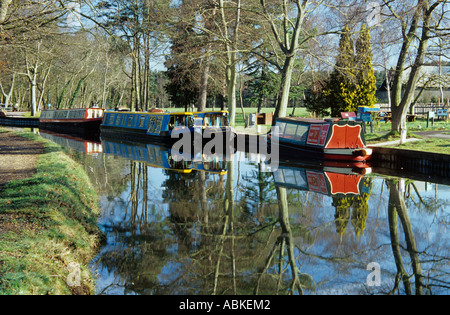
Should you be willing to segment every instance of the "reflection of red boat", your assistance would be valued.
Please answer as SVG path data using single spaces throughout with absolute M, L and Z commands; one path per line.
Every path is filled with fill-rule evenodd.
M 372 150 L 367 148 L 363 131 L 362 125 L 356 122 L 350 121 L 341 121 L 337 119 L 321 120 L 297 118 L 277 118 L 276 125 L 279 129 L 279 133 L 280 155 L 293 155 L 297 157 L 310 158 L 331 161 L 365 162 L 371 159 L 372 154 Z
M 280 187 L 299 190 L 309 191 L 319 193 L 326 195 L 359 195 L 362 191 L 363 174 L 367 174 L 371 172 L 371 168 L 353 168 L 349 167 L 345 168 L 325 166 L 320 166 L 314 167 L 310 165 L 298 166 L 285 165 L 280 167 L 274 172 L 275 184 Z
M 40 136 L 43 138 L 51 141 L 62 146 L 71 148 L 79 152 L 87 154 L 98 154 L 103 152 L 103 148 L 100 140 L 86 139 L 71 135 L 65 134 L 61 134 L 42 129 L 40 131 Z

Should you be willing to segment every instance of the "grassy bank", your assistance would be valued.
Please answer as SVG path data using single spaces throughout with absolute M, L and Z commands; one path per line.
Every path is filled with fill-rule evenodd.
M 39 159 L 36 173 L 32 178 L 9 183 L 0 194 L 0 224 L 2 228 L 0 235 L 0 294 L 9 295 L 23 294 L 28 295 L 48 294 L 53 295 L 87 294 L 94 293 L 94 284 L 87 265 L 94 254 L 101 236 L 96 223 L 99 212 L 98 199 L 93 187 L 83 169 L 63 153 L 56 145 L 45 142 L 45 152 Z M 27 133 L 26 137 L 36 137 Z

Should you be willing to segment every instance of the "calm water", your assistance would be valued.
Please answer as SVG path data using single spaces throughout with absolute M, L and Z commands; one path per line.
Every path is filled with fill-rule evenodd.
M 90 266 L 97 279 L 97 293 L 108 295 L 138 294 L 153 295 L 267 294 L 448 294 L 450 285 L 450 233 L 450 186 L 376 174 L 361 175 L 362 170 L 320 165 L 311 162 L 283 163 L 276 169 L 272 169 L 256 154 L 237 153 L 228 162 L 216 157 L 204 156 L 202 162 L 188 163 L 177 160 L 167 148 L 154 145 L 116 143 L 109 141 L 89 143 L 42 134 L 68 148 L 74 158 L 84 165 L 101 198 L 102 213 L 98 224 L 107 236 L 107 242 Z

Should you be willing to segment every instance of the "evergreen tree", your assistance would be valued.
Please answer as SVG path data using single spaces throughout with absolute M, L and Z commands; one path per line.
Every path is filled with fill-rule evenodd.
M 371 40 L 371 36 L 369 31 L 364 24 L 361 29 L 360 36 L 356 43 L 356 54 L 357 73 L 356 78 L 358 83 L 355 100 L 355 103 L 361 106 L 366 106 L 373 107 L 376 102 L 376 96 L 375 96 L 377 88 L 376 84 L 377 82 L 372 63 L 373 53 L 372 55 Z
M 326 97 L 324 97 L 324 92 L 327 88 L 327 82 L 324 80 L 318 80 L 313 82 L 310 88 L 307 89 L 304 94 L 305 95 L 304 104 L 308 111 L 319 117 L 324 117 L 329 115 L 329 104 Z
M 353 40 L 351 36 L 350 29 L 346 26 L 342 32 L 339 47 L 339 54 L 336 61 L 336 65 L 333 72 L 330 77 L 324 94 L 331 107 L 333 117 L 339 117 L 341 112 L 353 112 L 357 110 L 358 106 L 356 100 L 357 80 L 356 80 L 354 44 Z

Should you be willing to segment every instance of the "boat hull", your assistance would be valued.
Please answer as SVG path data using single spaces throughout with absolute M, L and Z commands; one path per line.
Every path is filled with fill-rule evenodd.
M 158 135 L 152 135 L 147 133 L 146 130 L 134 129 L 128 128 L 124 128 L 113 126 L 106 126 L 102 125 L 100 128 L 102 137 L 106 137 L 110 139 L 117 139 L 133 141 L 147 142 L 155 142 L 163 144 L 172 144 L 179 139 L 172 139 L 171 135 L 167 132 L 162 132 Z
M 280 157 L 288 159 L 294 158 L 298 158 L 302 159 L 306 158 L 311 159 L 316 159 L 322 161 L 344 162 L 355 163 L 366 162 L 370 161 L 371 157 L 370 150 L 368 149 L 355 150 L 349 149 L 331 149 L 327 150 L 322 148 L 314 148 L 305 146 L 297 145 L 290 143 L 279 141 L 279 147 Z M 363 152 L 367 152 L 366 154 Z
M 0 117 L 0 125 L 5 126 L 12 127 L 31 128 L 35 128 L 39 126 L 39 119 L 35 118 L 12 117 Z
M 100 128 L 102 121 L 101 117 L 97 119 L 81 120 L 41 120 L 39 123 L 39 128 L 41 129 L 66 133 L 74 134 L 84 136 L 100 136 Z

